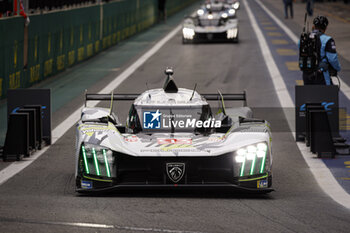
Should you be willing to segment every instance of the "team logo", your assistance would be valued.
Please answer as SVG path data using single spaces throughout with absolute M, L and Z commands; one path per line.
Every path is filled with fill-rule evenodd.
M 324 108 L 326 111 L 331 111 L 332 109 L 332 105 L 336 104 L 333 102 L 322 102 L 321 104 Z M 300 107 L 300 111 L 306 111 L 306 104 L 304 104 Z
M 175 183 L 176 183 L 181 180 L 185 172 L 185 164 L 183 163 L 167 163 L 166 166 L 167 176 L 168 174 L 169 179 Z
M 157 129 L 161 128 L 161 117 L 162 113 L 159 112 L 159 110 L 155 111 L 157 112 L 145 111 L 143 114 L 143 120 L 144 128 L 147 129 Z

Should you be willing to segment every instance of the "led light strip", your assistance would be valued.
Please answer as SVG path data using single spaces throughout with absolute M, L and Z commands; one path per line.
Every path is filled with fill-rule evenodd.
M 255 155 L 251 165 L 250 174 L 251 175 L 252 175 L 254 171 L 256 158 L 258 156 Z
M 106 150 L 105 149 L 101 150 L 103 151 L 103 154 L 106 168 L 107 176 L 110 177 L 111 177 L 110 172 L 109 166 L 108 163 L 106 154 Z
M 85 167 L 86 173 L 89 174 L 90 172 L 89 173 L 89 168 L 87 162 L 86 153 L 85 148 L 86 147 L 82 146 L 82 150 L 83 156 Z
M 267 149 L 264 156 L 263 156 L 260 170 L 260 173 L 263 173 L 265 166 L 265 162 L 267 153 Z
M 245 158 L 242 164 L 240 175 L 241 176 L 245 175 L 244 174 L 244 172 L 246 160 Z
M 96 174 L 99 176 L 100 176 L 100 172 L 97 159 L 96 154 L 95 148 L 92 148 L 92 151 L 94 159 L 95 166 L 96 170 Z

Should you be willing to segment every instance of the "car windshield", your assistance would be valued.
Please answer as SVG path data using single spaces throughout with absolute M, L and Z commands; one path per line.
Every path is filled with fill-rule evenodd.
M 137 106 L 136 109 L 140 122 L 140 125 L 144 133 L 151 133 L 162 132 L 166 133 L 183 132 L 199 132 L 206 131 L 212 128 L 210 121 L 212 117 L 211 111 L 209 105 L 205 105 L 201 106 L 154 106 L 150 107 L 146 106 Z M 205 126 L 203 122 L 207 122 Z

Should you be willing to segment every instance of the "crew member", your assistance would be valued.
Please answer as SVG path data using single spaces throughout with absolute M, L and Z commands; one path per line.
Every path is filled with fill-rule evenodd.
M 323 85 L 332 85 L 331 76 L 336 76 L 339 71 L 341 69 L 336 50 L 336 46 L 334 40 L 329 36 L 325 34 L 328 24 L 328 19 L 324 16 L 317 16 L 313 21 L 313 29 L 312 33 L 319 35 L 321 45 L 320 46 L 320 59 L 318 69 L 316 72 L 303 72 L 303 77 L 304 85 L 316 84 Z
M 159 21 L 163 21 L 166 22 L 167 15 L 166 12 L 166 0 L 158 0 L 158 15 Z

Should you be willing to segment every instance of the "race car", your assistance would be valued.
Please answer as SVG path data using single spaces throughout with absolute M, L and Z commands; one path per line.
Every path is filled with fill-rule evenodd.
M 190 16 L 185 18 L 183 25 L 182 32 L 182 41 L 184 44 L 204 41 L 229 42 L 239 42 L 238 33 L 238 20 L 236 17 L 236 10 L 229 4 L 221 2 L 216 1 L 204 5 L 194 13 Z
M 235 94 L 200 94 L 195 89 L 178 88 L 174 80 L 172 69 L 166 69 L 166 80 L 163 88 L 147 90 L 141 94 L 86 94 L 86 101 L 110 101 L 111 108 L 95 107 L 88 107 L 86 102 L 76 129 L 76 191 L 82 193 L 138 189 L 216 189 L 241 190 L 249 192 L 267 193 L 272 191 L 272 149 L 270 127 L 268 121 L 252 118 L 252 110 L 246 106 L 246 92 Z M 133 101 L 125 125 L 113 111 L 113 101 Z M 243 102 L 243 107 L 225 108 L 225 101 L 235 103 Z M 209 101 L 219 101 L 218 112 L 209 105 Z
M 232 8 L 236 10 L 238 10 L 240 7 L 240 1 L 238 0 L 210 0 L 206 1 L 207 4 L 214 3 L 222 3 L 231 5 Z
M 238 0 L 221 0 L 223 1 L 227 4 L 230 4 L 231 5 L 233 9 L 238 10 L 240 7 L 240 1 Z

